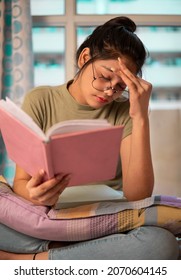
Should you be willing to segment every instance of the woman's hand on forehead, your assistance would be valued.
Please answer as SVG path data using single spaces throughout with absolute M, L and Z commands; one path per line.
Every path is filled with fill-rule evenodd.
M 125 70 L 127 68 L 132 74 L 136 76 L 137 74 L 136 66 L 130 59 L 126 59 L 126 60 L 122 58 L 118 57 L 117 63 L 117 67 L 111 67 L 109 68 L 110 70 L 111 71 L 118 75 L 121 70 L 123 66 Z

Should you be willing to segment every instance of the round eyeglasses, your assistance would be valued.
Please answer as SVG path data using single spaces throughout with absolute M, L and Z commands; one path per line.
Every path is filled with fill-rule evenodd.
M 103 92 L 110 90 L 114 91 L 113 92 L 113 99 L 120 102 L 127 100 L 129 97 L 129 93 L 127 89 L 128 88 L 121 88 L 121 86 L 120 85 L 116 85 L 115 87 L 112 86 L 111 81 L 110 79 L 103 77 L 95 77 L 94 68 L 92 63 L 93 78 L 92 83 L 92 87 L 97 90 Z

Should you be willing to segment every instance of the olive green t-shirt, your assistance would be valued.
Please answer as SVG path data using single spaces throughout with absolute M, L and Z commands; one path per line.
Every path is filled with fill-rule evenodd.
M 63 121 L 77 119 L 106 119 L 113 125 L 124 125 L 123 138 L 131 134 L 132 128 L 132 124 L 131 119 L 129 115 L 129 101 L 119 103 L 114 101 L 98 109 L 94 109 L 88 105 L 82 105 L 77 102 L 70 94 L 67 88 L 68 84 L 64 84 L 59 86 L 41 86 L 37 87 L 32 90 L 26 95 L 23 103 L 22 108 L 37 124 L 45 133 L 53 124 Z M 101 182 L 110 186 L 120 189 L 122 182 L 121 177 L 122 179 L 121 164 L 119 159 L 116 178 L 109 181 Z M 110 145 L 111 148 L 111 142 Z

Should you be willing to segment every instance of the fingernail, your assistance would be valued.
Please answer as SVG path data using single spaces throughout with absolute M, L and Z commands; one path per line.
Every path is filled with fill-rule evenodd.
M 66 182 L 70 181 L 71 177 L 72 177 L 71 174 L 69 174 L 65 177 L 65 181 L 68 181 Z
M 61 180 L 63 176 L 62 174 L 58 174 L 57 176 L 56 174 L 56 179 L 59 180 Z
M 42 168 L 39 172 L 40 175 L 44 175 L 45 172 Z

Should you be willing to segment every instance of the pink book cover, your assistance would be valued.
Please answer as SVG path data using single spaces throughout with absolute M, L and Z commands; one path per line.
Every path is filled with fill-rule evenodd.
M 51 177 L 53 175 L 53 171 L 50 164 L 47 163 L 51 160 L 49 152 L 49 147 L 48 143 L 43 142 L 41 138 L 29 128 L 17 119 L 7 112 L 1 109 L 0 110 L 0 128 L 5 145 L 8 155 L 14 162 L 24 169 L 27 173 L 31 175 L 35 175 L 40 169 L 44 169 L 47 173 L 47 177 Z
M 50 148 L 52 156 L 52 163 L 55 174 L 60 171 L 71 174 L 71 180 L 70 185 L 75 185 L 84 184 L 102 181 L 114 178 L 116 173 L 117 166 L 120 152 L 120 145 L 122 136 L 123 128 L 122 126 L 116 126 L 98 130 L 82 132 L 56 136 L 53 137 L 50 143 L 51 148 Z
M 37 173 L 40 169 L 44 169 L 47 175 L 45 179 L 50 178 L 57 174 L 62 172 L 68 174 L 72 174 L 71 180 L 69 184 L 71 186 L 103 181 L 115 177 L 120 150 L 120 146 L 123 130 L 123 126 L 114 126 L 97 130 L 76 132 L 65 134 L 56 135 L 52 136 L 49 142 L 44 142 L 39 135 L 38 137 L 33 131 L 10 114 L 1 109 L 0 110 L 0 127 L 1 131 L 7 151 L 9 157 L 32 176 Z

